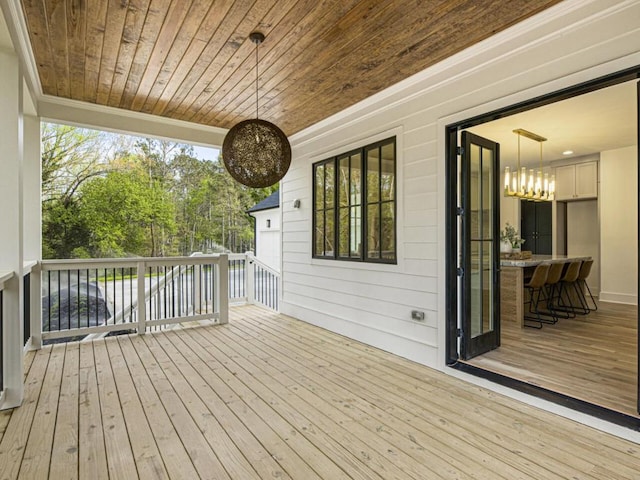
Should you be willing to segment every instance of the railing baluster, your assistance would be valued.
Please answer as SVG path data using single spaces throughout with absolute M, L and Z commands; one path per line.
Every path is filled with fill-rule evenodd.
M 145 262 L 138 262 L 137 267 L 137 276 L 138 280 L 137 289 L 138 304 L 137 315 L 138 324 L 137 329 L 138 334 L 144 334 L 146 331 L 146 313 L 145 278 Z

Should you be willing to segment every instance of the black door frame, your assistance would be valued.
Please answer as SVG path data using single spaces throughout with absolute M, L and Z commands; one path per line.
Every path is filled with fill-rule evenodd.
M 460 362 L 458 352 L 458 338 L 460 334 L 458 311 L 458 274 L 459 270 L 458 237 L 458 190 L 459 186 L 458 177 L 458 132 L 477 125 L 495 120 L 628 81 L 640 79 L 640 65 L 634 67 L 588 81 L 461 121 L 446 126 L 445 196 L 446 234 L 446 289 L 445 293 L 446 307 L 446 338 L 445 359 L 448 366 L 479 376 L 509 387 L 603 419 L 613 423 L 640 431 L 640 419 L 517 380 Z M 638 237 L 640 240 L 640 168 L 638 168 Z M 640 313 L 638 319 L 638 371 L 640 376 Z M 640 108 L 638 114 L 638 138 L 640 138 Z M 638 407 L 640 411 L 640 385 L 639 383 Z M 638 274 L 640 278 L 640 255 L 638 261 Z M 640 141 L 638 147 L 638 159 L 640 164 Z M 637 294 L 640 301 L 640 280 Z M 637 93 L 640 97 L 640 83 Z

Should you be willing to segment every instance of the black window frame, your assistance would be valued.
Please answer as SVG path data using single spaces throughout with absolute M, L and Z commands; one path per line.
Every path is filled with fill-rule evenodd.
M 396 265 L 398 256 L 397 225 L 397 138 L 393 136 L 335 156 L 313 163 L 312 168 L 312 258 L 353 262 L 387 264 Z M 361 247 L 359 256 L 340 256 L 340 216 L 339 191 L 340 159 L 351 158 L 360 155 L 360 200 L 359 204 L 361 221 L 359 227 L 360 231 Z M 380 215 L 384 204 L 393 204 L 393 258 L 384 258 L 382 252 L 382 242 L 380 240 L 379 257 L 369 257 L 368 216 L 368 206 L 378 204 Z M 318 168 L 331 164 L 333 168 L 333 208 L 327 209 L 326 195 L 327 191 L 326 175 L 323 179 L 323 208 L 318 209 L 316 205 L 316 179 Z M 326 239 L 324 250 L 325 254 L 316 254 L 316 243 L 318 239 L 317 223 L 316 219 L 319 211 L 323 211 L 323 238 L 326 238 L 326 210 L 332 210 L 333 220 L 333 249 L 330 254 L 326 254 Z M 392 185 L 393 199 L 382 200 L 382 148 L 390 145 L 393 149 L 393 181 Z M 377 149 L 379 153 L 378 170 L 378 200 L 374 202 L 369 202 L 367 174 L 367 153 Z M 378 226 L 378 237 L 382 240 L 382 220 Z M 348 182 L 351 187 L 351 174 Z M 343 208 L 352 208 L 351 204 Z M 351 229 L 349 233 L 349 239 L 351 234 Z

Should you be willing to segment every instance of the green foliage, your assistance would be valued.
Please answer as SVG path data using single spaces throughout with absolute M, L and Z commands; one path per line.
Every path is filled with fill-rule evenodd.
M 102 178 L 97 178 L 86 184 L 82 190 L 80 218 L 91 233 L 88 249 L 97 257 L 118 257 L 129 255 L 157 256 L 164 253 L 165 238 L 175 230 L 174 207 L 168 194 L 156 180 L 151 180 L 136 170 L 128 171 L 112 171 Z
M 43 124 L 43 258 L 60 258 L 115 257 L 129 255 L 153 256 L 188 255 L 195 251 L 224 251 L 240 252 L 253 248 L 253 224 L 246 210 L 276 190 L 277 186 L 261 189 L 249 189 L 235 182 L 218 161 L 201 160 L 195 157 L 193 146 L 153 139 L 141 139 L 59 125 Z

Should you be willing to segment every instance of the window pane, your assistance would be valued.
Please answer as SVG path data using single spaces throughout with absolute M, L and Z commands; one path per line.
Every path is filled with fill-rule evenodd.
M 381 166 L 382 170 L 382 179 L 381 183 L 382 197 L 383 200 L 393 200 L 395 197 L 395 151 L 394 144 L 393 143 L 382 146 L 382 162 Z
M 339 211 L 339 244 L 338 257 L 349 257 L 349 208 L 341 208 Z
M 349 204 L 349 157 L 346 157 L 339 159 L 339 187 L 338 193 L 339 197 L 338 202 L 341 207 L 348 206 Z
M 332 208 L 334 204 L 335 177 L 334 179 L 335 166 L 333 162 L 328 162 L 330 163 L 325 164 L 325 192 L 326 208 Z
M 350 247 L 351 257 L 360 257 L 361 247 L 362 249 L 361 242 L 362 244 L 361 235 L 361 209 L 360 205 L 355 207 L 351 207 L 350 211 L 351 241 Z
M 324 246 L 325 242 L 324 235 L 324 211 L 317 211 L 315 214 L 315 255 L 320 256 L 324 256 Z
M 380 222 L 379 209 L 380 205 L 376 203 L 368 206 L 367 215 L 367 226 L 368 258 L 380 258 L 379 251 L 380 253 L 380 245 L 379 230 Z
M 379 170 L 380 166 L 379 161 L 379 150 L 378 148 L 367 151 L 367 199 L 369 203 L 376 202 L 379 200 Z
M 333 209 L 327 209 L 325 216 L 325 255 L 330 256 L 334 256 L 335 246 L 334 248 L 335 230 L 334 226 L 335 222 L 334 215 L 335 213 Z
M 351 156 L 351 174 L 350 197 L 350 205 L 359 205 L 361 202 L 361 154 Z
M 395 220 L 394 203 L 384 203 L 382 206 L 382 233 L 381 242 L 382 258 L 387 259 L 395 259 Z
M 317 165 L 315 172 L 315 179 L 314 183 L 315 187 L 315 195 L 316 201 L 315 206 L 316 210 L 324 208 L 324 165 Z

